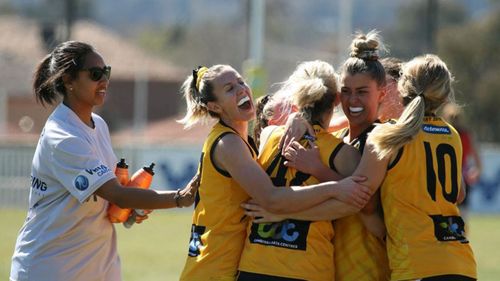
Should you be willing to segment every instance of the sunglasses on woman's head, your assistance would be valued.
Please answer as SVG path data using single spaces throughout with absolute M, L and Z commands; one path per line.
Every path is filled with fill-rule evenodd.
M 82 71 L 87 71 L 89 72 L 89 76 L 92 81 L 100 81 L 102 78 L 104 74 L 109 81 L 110 77 L 111 71 L 111 66 L 105 66 L 101 68 L 97 67 L 93 67 L 82 69 Z

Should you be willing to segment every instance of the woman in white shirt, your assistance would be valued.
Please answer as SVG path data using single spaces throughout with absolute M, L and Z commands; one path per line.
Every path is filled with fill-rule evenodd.
M 19 233 L 12 261 L 10 280 L 20 281 L 31 280 L 86 280 L 121 281 L 120 262 L 117 252 L 115 229 L 107 217 L 108 201 L 124 208 L 150 209 L 179 207 L 191 205 L 193 200 L 191 184 L 180 192 L 147 190 L 136 188 L 122 188 L 113 172 L 117 159 L 112 149 L 107 124 L 102 118 L 92 112 L 94 107 L 103 104 L 107 91 L 111 69 L 93 47 L 83 42 L 68 41 L 60 44 L 40 62 L 35 72 L 33 87 L 37 101 L 44 105 L 57 103 L 62 99 L 48 119 L 40 137 L 33 160 L 31 175 L 31 186 L 27 218 Z

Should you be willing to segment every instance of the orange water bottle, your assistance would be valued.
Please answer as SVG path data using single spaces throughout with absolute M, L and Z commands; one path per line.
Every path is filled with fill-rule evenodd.
M 149 188 L 150 184 L 151 184 L 154 173 L 153 168 L 155 164 L 153 163 L 148 167 L 144 167 L 136 172 L 131 178 L 129 182 L 127 183 L 127 187 L 136 187 L 145 189 Z M 123 209 L 114 204 L 111 204 L 108 210 L 108 216 L 109 220 L 113 223 L 121 223 L 127 221 L 131 213 L 131 209 Z
M 144 167 L 133 174 L 127 186 L 143 188 L 144 189 L 148 189 L 150 186 L 153 178 L 154 172 L 153 167 L 154 169 L 155 163 L 150 163 L 152 164 L 148 167 Z
M 144 167 L 133 175 L 128 185 L 129 186 L 139 187 L 146 189 L 150 187 L 153 177 L 154 173 L 153 169 L 155 164 L 151 163 L 150 167 Z M 135 223 L 137 214 L 143 215 L 145 211 L 141 210 L 134 210 L 132 214 L 128 216 L 125 222 L 123 222 L 124 227 L 129 228 Z
M 121 158 L 120 162 L 117 163 L 115 170 L 115 174 L 117 177 L 118 182 L 123 186 L 127 185 L 129 181 L 129 177 L 128 166 L 126 163 L 124 158 Z M 119 217 L 125 216 L 125 214 L 126 210 L 120 208 L 114 204 L 110 204 L 108 210 L 108 217 L 111 223 L 117 223 L 121 222 Z
M 117 177 L 117 179 L 122 186 L 126 186 L 127 185 L 129 181 L 129 177 L 128 166 L 126 163 L 124 158 L 121 158 L 120 162 L 116 164 L 115 174 Z

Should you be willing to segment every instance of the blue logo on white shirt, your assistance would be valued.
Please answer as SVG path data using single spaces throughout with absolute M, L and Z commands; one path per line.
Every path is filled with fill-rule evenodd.
M 91 169 L 85 169 L 86 172 L 91 175 L 97 174 L 99 177 L 106 173 L 111 172 L 111 171 L 108 167 L 104 165 L 101 165 Z
M 76 177 L 74 183 L 75 186 L 78 190 L 82 191 L 86 190 L 89 186 L 89 182 L 88 178 L 82 175 L 80 175 Z
M 422 130 L 426 132 L 426 133 L 437 134 L 451 134 L 451 131 L 449 127 L 447 126 L 439 126 L 429 125 L 427 124 L 422 126 Z

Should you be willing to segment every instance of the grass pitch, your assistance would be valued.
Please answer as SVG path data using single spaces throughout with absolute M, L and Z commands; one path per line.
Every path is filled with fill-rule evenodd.
M 156 211 L 151 214 L 149 219 L 140 225 L 135 225 L 130 229 L 125 229 L 122 225 L 117 225 L 118 237 L 118 249 L 121 257 L 123 277 L 124 281 L 136 281 L 178 280 L 187 255 L 189 235 L 191 220 L 191 209 L 187 210 L 176 210 Z M 470 238 L 478 265 L 479 280 L 486 281 L 493 281 L 498 280 L 500 273 L 500 215 L 476 215 L 470 215 Z M 0 231 L 0 280 L 8 280 L 10 269 L 10 262 L 17 234 L 25 218 L 26 211 L 19 209 L 10 209 L 0 208 L 0 221 L 2 221 L 2 231 Z

